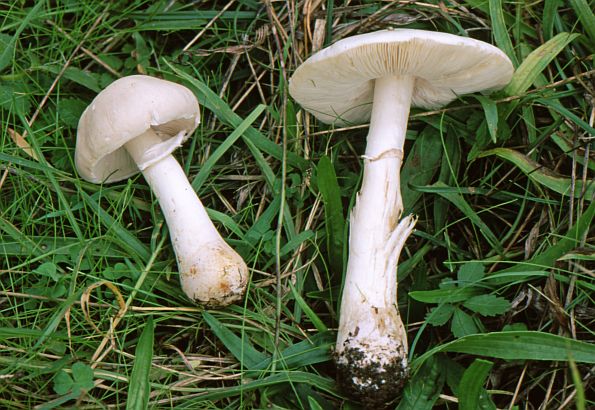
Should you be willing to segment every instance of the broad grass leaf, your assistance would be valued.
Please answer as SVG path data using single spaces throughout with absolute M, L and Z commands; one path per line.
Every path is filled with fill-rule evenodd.
M 45 2 L 39 1 L 29 11 L 26 16 L 22 20 L 13 36 L 9 39 L 7 35 L 3 35 L 0 44 L 1 48 L 0 55 L 0 72 L 9 66 L 14 60 L 15 44 L 23 30 L 28 26 L 32 19 L 36 18 L 42 8 L 45 4 Z
M 519 66 L 514 73 L 510 83 L 504 90 L 505 94 L 511 96 L 523 95 L 537 79 L 542 72 L 553 59 L 571 42 L 579 36 L 578 34 L 560 33 L 530 53 L 524 61 Z
M 220 388 L 206 389 L 197 397 L 193 398 L 189 398 L 182 403 L 176 404 L 176 409 L 192 409 L 203 408 L 206 402 L 220 400 L 224 398 L 239 396 L 255 390 L 261 390 L 271 386 L 289 383 L 293 384 L 298 383 L 304 383 L 314 387 L 318 390 L 326 392 L 336 397 L 340 397 L 337 387 L 334 380 L 313 373 L 298 371 L 280 371 L 269 376 L 254 380 L 248 380 L 244 383 L 238 383 L 232 386 L 227 386 Z
M 288 283 L 290 287 L 294 298 L 299 307 L 303 310 L 305 315 L 307 316 L 310 321 L 319 332 L 324 332 L 328 330 L 325 324 L 303 298 L 302 296 L 291 282 Z
M 325 215 L 325 225 L 327 237 L 327 245 L 329 262 L 333 271 L 337 273 L 341 274 L 343 270 L 343 260 L 345 221 L 344 211 L 341 198 L 341 194 L 334 167 L 328 156 L 322 156 L 319 161 L 316 168 L 316 178 L 318 189 L 321 194 L 324 205 Z
M 517 151 L 507 148 L 497 148 L 485 152 L 480 155 L 482 157 L 494 155 L 507 160 L 511 162 L 527 175 L 531 180 L 556 192 L 569 197 L 572 193 L 572 180 L 561 176 L 540 165 L 533 160 Z M 587 200 L 591 200 L 595 194 L 595 183 L 589 180 L 586 185 L 584 195 Z M 583 182 L 576 179 L 574 187 L 574 198 L 580 198 L 583 192 Z
M 464 372 L 459 384 L 458 387 L 459 410 L 494 409 L 496 409 L 492 402 L 490 407 L 485 407 L 485 400 L 482 400 L 482 396 L 487 396 L 487 393 L 484 387 L 493 363 L 489 361 L 481 359 L 476 359 Z
M 497 104 L 492 100 L 486 96 L 478 95 L 473 96 L 479 101 L 483 109 L 489 134 L 493 143 L 497 143 L 498 139 L 498 120 L 499 122 Z
M 480 329 L 478 329 L 473 317 L 460 309 L 456 309 L 453 315 L 451 325 L 451 331 L 455 337 L 460 338 L 469 335 L 479 333 Z
M 205 84 L 198 79 L 193 77 L 170 64 L 167 65 L 181 78 L 186 81 L 191 88 L 195 90 L 200 103 L 215 114 L 218 119 L 236 129 L 242 123 L 242 118 L 234 112 L 225 101 L 224 101 Z M 264 136 L 256 129 L 252 127 L 248 127 L 242 136 L 254 156 L 254 147 L 270 155 L 279 160 L 284 160 L 284 156 L 282 147 Z M 303 170 L 307 169 L 309 165 L 308 161 L 292 152 L 287 152 L 286 160 L 287 164 L 298 169 Z M 267 182 L 272 186 L 274 182 L 274 174 L 264 159 L 262 157 L 258 163 L 267 177 Z
M 411 188 L 415 186 L 425 185 L 431 182 L 434 176 L 440 167 L 443 150 L 439 134 L 434 127 L 426 127 L 418 136 L 410 152 L 407 156 L 401 172 L 401 192 L 404 210 L 404 215 L 411 213 L 423 192 Z
M 480 295 L 474 296 L 463 302 L 464 307 L 483 316 L 494 316 L 502 314 L 510 309 L 510 303 L 504 298 L 489 294 Z
M 151 255 L 149 248 L 134 235 L 132 234 L 98 204 L 95 199 L 87 194 L 83 191 L 79 189 L 79 193 L 85 202 L 96 214 L 98 219 L 105 228 L 113 233 L 118 240 L 118 245 L 123 249 L 129 250 L 131 254 L 137 256 L 144 262 L 148 261 L 150 259 Z
M 513 63 L 514 66 L 518 65 L 511 39 L 508 34 L 507 24 L 505 23 L 502 0 L 488 0 L 489 6 L 489 11 L 494 38 L 497 46 L 506 53 Z
M 260 104 L 251 112 L 217 148 L 201 166 L 200 170 L 191 182 L 193 188 L 197 193 L 201 188 L 211 173 L 215 165 L 223 156 L 236 142 L 243 134 L 262 113 L 267 107 L 261 104 Z
M 154 323 L 152 317 L 150 317 L 144 327 L 135 350 L 135 359 L 131 375 L 129 381 L 129 385 L 126 406 L 126 410 L 143 410 L 147 408 L 150 392 L 151 391 L 149 380 L 153 355 L 154 333 Z
M 536 276 L 543 277 L 549 275 L 543 270 L 553 267 L 559 259 L 576 247 L 580 244 L 582 238 L 591 226 L 592 220 L 595 214 L 595 201 L 592 201 L 589 206 L 566 235 L 560 238 L 557 243 L 553 245 L 526 261 L 518 262 L 512 267 L 492 273 L 487 279 L 491 285 L 502 285 L 507 283 L 530 279 L 535 275 L 535 271 L 539 271 Z
M 329 361 L 331 358 L 331 350 L 336 341 L 336 334 L 327 331 L 318 333 L 307 339 L 292 345 L 283 350 L 275 359 L 277 367 L 286 370 L 298 369 L 307 366 Z M 268 357 L 253 367 L 254 371 L 250 371 L 246 373 L 249 378 L 261 373 L 261 371 L 269 368 L 273 362 L 272 357 Z
M 237 336 L 212 315 L 206 311 L 202 313 L 204 319 L 214 333 L 225 346 L 243 366 L 248 369 L 252 369 L 259 363 L 268 359 L 268 356 L 261 353 L 249 344 L 247 340 Z
M 548 333 L 536 331 L 505 331 L 470 335 L 435 347 L 416 359 L 411 363 L 414 368 L 418 367 L 429 357 L 439 352 L 451 352 L 475 355 L 510 360 L 567 361 L 571 358 L 577 362 L 595 364 L 595 344 L 580 341 Z
M 489 244 L 498 251 L 501 252 L 503 248 L 497 237 L 473 209 L 465 199 L 463 196 L 455 192 L 436 191 L 436 193 L 446 199 L 458 208 L 479 230 L 483 235 Z M 437 182 L 430 187 L 446 188 L 447 186 L 441 182 Z
M 593 11 L 594 6 L 592 0 L 589 4 L 586 0 L 569 0 L 570 5 L 574 10 L 586 33 L 589 39 L 588 43 L 592 52 L 595 48 L 595 15 Z
M 430 358 L 408 382 L 403 389 L 402 397 L 396 410 L 431 410 L 434 406 L 443 388 L 445 381 L 445 372 L 442 371 L 438 358 Z

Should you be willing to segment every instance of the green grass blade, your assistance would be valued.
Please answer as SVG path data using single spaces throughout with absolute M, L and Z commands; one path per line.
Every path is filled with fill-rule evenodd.
M 595 15 L 593 11 L 593 3 L 589 4 L 586 0 L 569 0 L 570 5 L 574 10 L 586 33 L 589 38 L 589 43 L 592 51 L 595 47 Z
M 514 266 L 491 274 L 492 276 L 499 275 L 493 278 L 488 277 L 491 284 L 503 284 L 508 282 L 506 275 L 519 272 L 521 273 L 535 271 L 539 268 L 552 268 L 560 258 L 567 253 L 580 244 L 581 239 L 590 228 L 592 220 L 595 214 L 595 201 L 592 201 L 588 207 L 565 236 L 558 240 L 556 244 L 549 247 L 544 251 L 539 253 L 527 261 L 518 262 Z M 516 280 L 512 274 L 511 279 Z
M 401 400 L 395 410 L 431 410 L 434 406 L 442 390 L 445 380 L 445 372 L 441 371 L 439 360 L 434 357 L 430 357 L 423 365 L 420 370 L 415 373 L 405 386 Z
M 419 135 L 405 161 L 401 174 L 401 189 L 404 211 L 405 215 L 413 212 L 415 205 L 423 194 L 412 187 L 418 185 L 425 185 L 431 182 L 434 176 L 440 167 L 440 162 L 443 154 L 442 145 L 437 130 L 431 127 L 426 127 Z
M 545 0 L 543 8 L 543 30 L 545 39 L 548 40 L 552 38 L 554 31 L 554 27 L 556 20 L 560 18 L 558 12 L 559 7 L 563 4 L 563 0 Z
M 487 126 L 491 139 L 493 143 L 497 143 L 498 137 L 498 112 L 497 105 L 494 101 L 487 97 L 480 95 L 473 96 L 479 101 L 483 108 L 486 120 Z
M 213 167 L 225 153 L 228 149 L 232 147 L 235 143 L 267 107 L 261 104 L 260 104 L 246 117 L 209 157 L 202 166 L 200 170 L 194 178 L 191 183 L 194 190 L 198 192 L 211 173 Z
M 458 390 L 459 410 L 474 410 L 485 407 L 480 407 L 481 395 L 486 393 L 484 388 L 483 388 L 493 364 L 492 362 L 480 359 L 476 359 L 464 373 L 460 382 Z
M 322 156 L 316 168 L 317 184 L 323 200 L 325 213 L 325 225 L 327 237 L 327 244 L 329 263 L 333 271 L 337 273 L 342 273 L 343 269 L 343 258 L 345 227 L 345 220 L 344 211 L 341 198 L 341 194 L 333 164 L 328 156 Z
M 547 66 L 567 45 L 579 36 L 578 34 L 560 33 L 530 53 L 527 57 L 516 70 L 508 86 L 504 89 L 504 93 L 510 96 L 515 96 L 524 94 L 538 78 L 539 76 Z
M 259 363 L 269 358 L 255 349 L 245 340 L 237 336 L 212 315 L 206 311 L 202 313 L 204 319 L 214 333 L 225 346 L 244 367 L 248 369 L 252 369 Z
M 143 262 L 147 262 L 150 259 L 151 255 L 149 248 L 127 230 L 117 221 L 110 215 L 96 202 L 94 198 L 90 196 L 81 190 L 80 194 L 85 202 L 97 215 L 100 222 L 105 228 L 105 229 L 114 233 L 119 240 L 119 246 L 124 249 L 128 249 L 133 256 L 138 256 Z
M 448 343 L 435 347 L 412 362 L 413 367 L 418 367 L 429 357 L 439 352 L 454 352 L 502 359 L 513 360 L 569 361 L 572 357 L 576 362 L 595 364 L 595 344 L 588 343 L 548 333 L 535 331 L 511 331 L 469 335 Z
M 15 48 L 16 43 L 20 35 L 23 31 L 29 24 L 33 18 L 37 17 L 40 11 L 45 4 L 46 3 L 42 1 L 38 1 L 33 8 L 31 8 L 25 17 L 21 22 L 9 43 L 4 45 L 3 49 L 0 55 L 0 72 L 10 65 L 14 60 L 13 55 Z
M 436 193 L 446 199 L 458 208 L 479 230 L 493 248 L 500 252 L 502 251 L 502 246 L 497 237 L 472 208 L 462 195 L 451 192 L 438 192 Z M 442 182 L 438 182 L 432 185 L 434 187 L 447 187 Z
M 480 157 L 495 155 L 506 160 L 511 162 L 527 175 L 531 180 L 558 193 L 566 196 L 570 196 L 572 192 L 572 180 L 569 178 L 565 178 L 558 175 L 537 163 L 530 158 L 514 150 L 506 148 L 496 148 L 480 154 Z M 587 200 L 591 200 L 595 194 L 595 183 L 588 181 L 585 190 L 584 195 Z M 583 181 L 576 179 L 574 189 L 574 198 L 580 198 L 583 194 Z
M 239 127 L 242 122 L 242 118 L 232 111 L 230 107 L 215 93 L 205 84 L 201 81 L 178 69 L 170 65 L 171 68 L 178 76 L 186 81 L 190 87 L 197 91 L 197 95 L 200 103 L 213 112 L 220 120 L 234 128 Z M 253 127 L 248 127 L 243 135 L 244 138 L 248 140 L 259 149 L 268 154 L 281 161 L 283 160 L 283 152 L 282 147 L 265 137 Z M 287 156 L 287 164 L 301 170 L 308 168 L 308 161 L 288 151 Z
M 151 390 L 149 380 L 153 355 L 154 331 L 154 323 L 152 317 L 150 317 L 144 327 L 135 350 L 135 358 L 133 367 L 129 382 L 128 395 L 126 401 L 126 410 L 145 410 L 147 406 Z
M 324 332 L 328 330 L 328 329 L 322 320 L 318 316 L 314 311 L 306 302 L 303 298 L 297 291 L 293 283 L 289 282 L 289 285 L 291 289 L 293 297 L 295 298 L 296 302 L 300 307 L 311 322 L 314 326 L 320 332 Z
M 195 409 L 204 407 L 204 403 L 230 397 L 238 396 L 255 390 L 259 390 L 271 386 L 288 383 L 303 383 L 317 388 L 335 396 L 339 396 L 335 382 L 331 379 L 311 373 L 299 371 L 282 371 L 260 379 L 241 384 L 237 384 L 229 387 L 210 389 L 205 389 L 204 393 L 196 398 L 190 398 L 179 404 L 176 408 L 181 409 Z
M 513 63 L 514 66 L 518 65 L 512 42 L 509 35 L 508 36 L 507 26 L 504 19 L 502 0 L 489 0 L 489 12 L 491 20 L 493 33 L 496 44 L 500 49 L 506 53 Z

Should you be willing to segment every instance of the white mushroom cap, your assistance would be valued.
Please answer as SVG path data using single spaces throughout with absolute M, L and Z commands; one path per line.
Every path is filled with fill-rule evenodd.
M 199 104 L 195 96 L 188 88 L 172 82 L 148 76 L 135 75 L 118 79 L 112 83 L 96 97 L 83 113 L 78 124 L 75 160 L 77 170 L 84 179 L 94 183 L 118 181 L 129 177 L 171 153 L 185 141 L 200 122 Z M 123 145 L 152 128 L 163 142 L 153 147 L 144 154 L 141 162 L 135 163 Z
M 501 88 L 510 81 L 514 69 L 508 57 L 499 49 L 487 43 L 469 38 L 443 33 L 409 29 L 396 29 L 374 32 L 343 39 L 313 55 L 298 67 L 290 80 L 289 91 L 293 98 L 320 120 L 326 123 L 346 124 L 368 122 L 371 113 L 375 79 L 388 76 L 411 76 L 416 79 L 412 97 L 412 106 L 433 108 L 445 105 L 460 95 L 481 91 L 488 91 Z

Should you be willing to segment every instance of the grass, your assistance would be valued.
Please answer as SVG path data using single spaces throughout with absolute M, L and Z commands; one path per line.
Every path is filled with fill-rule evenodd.
M 496 44 L 514 60 L 517 71 L 508 88 L 489 97 L 466 96 L 437 111 L 413 110 L 409 126 L 404 191 L 405 210 L 419 215 L 418 227 L 401 256 L 399 306 L 407 326 L 413 376 L 395 407 L 401 409 L 458 408 L 590 408 L 593 402 L 595 351 L 593 249 L 593 97 L 594 14 L 589 0 L 519 2 L 475 0 L 456 2 L 345 2 L 228 0 L 187 3 L 164 1 L 18 1 L 0 3 L 0 406 L 4 408 L 143 408 L 146 400 L 148 408 L 359 408 L 337 389 L 331 355 L 338 314 L 337 300 L 346 258 L 347 216 L 359 184 L 366 126 L 331 129 L 307 114 L 287 95 L 287 78 L 312 51 L 342 37 L 388 27 L 420 28 L 467 35 Z M 170 79 L 189 85 L 201 101 L 203 120 L 190 142 L 176 153 L 221 232 L 252 268 L 249 290 L 244 302 L 217 311 L 191 304 L 179 288 L 175 261 L 160 210 L 141 176 L 113 185 L 96 186 L 79 179 L 73 161 L 78 116 L 99 90 L 119 76 L 142 73 Z

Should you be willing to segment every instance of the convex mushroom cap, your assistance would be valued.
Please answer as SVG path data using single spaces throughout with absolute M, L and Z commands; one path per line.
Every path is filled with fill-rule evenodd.
M 199 105 L 195 96 L 188 88 L 172 82 L 148 76 L 134 75 L 116 80 L 103 90 L 84 111 L 79 121 L 75 161 L 78 172 L 85 179 L 94 183 L 107 183 L 120 181 L 133 175 L 171 153 L 185 141 L 197 127 L 200 121 Z M 144 154 L 141 162 L 137 164 L 123 146 L 151 128 L 162 141 Z
M 499 49 L 485 42 L 445 33 L 408 29 L 393 29 L 359 35 L 341 40 L 315 54 L 300 65 L 291 78 L 289 86 L 290 93 L 294 99 L 321 121 L 340 125 L 368 122 L 371 113 L 375 79 L 389 76 L 414 77 L 415 81 L 411 102 L 413 106 L 424 108 L 436 108 L 444 105 L 461 95 L 481 91 L 488 91 L 501 88 L 509 82 L 513 72 L 513 67 L 508 57 Z

